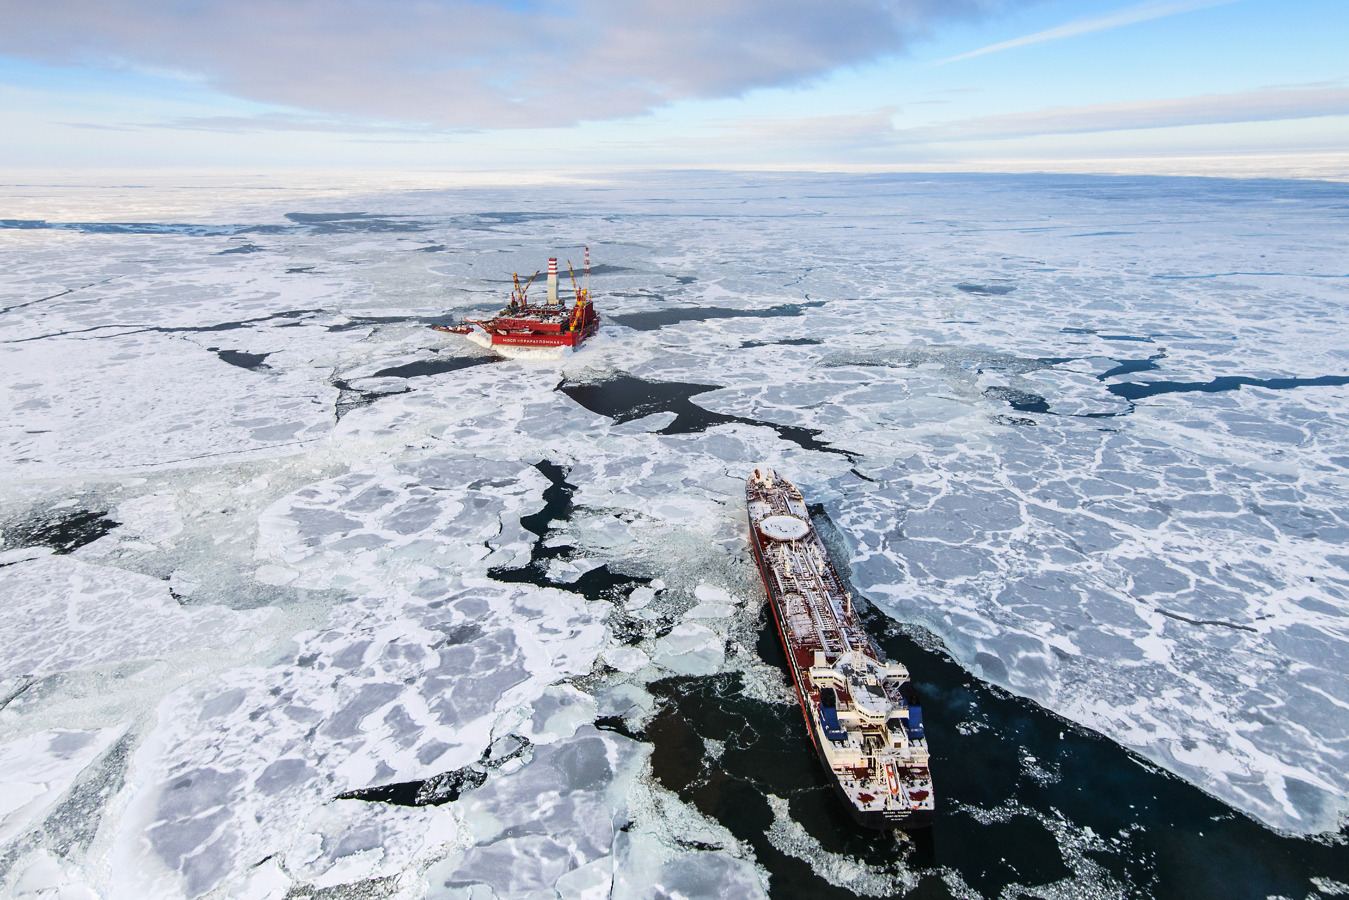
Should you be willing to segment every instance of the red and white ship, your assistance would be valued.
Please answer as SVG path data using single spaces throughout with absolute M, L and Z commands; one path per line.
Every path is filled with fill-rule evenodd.
M 556 257 L 549 260 L 546 301 L 542 304 L 531 304 L 527 293 L 538 272 L 522 285 L 516 273 L 509 304 L 489 320 L 467 320 L 465 325 L 481 327 L 482 335 L 470 335 L 499 352 L 508 353 L 512 350 L 560 348 L 565 351 L 574 349 L 597 331 L 600 319 L 591 300 L 589 285 L 590 258 L 588 246 L 585 251 L 585 287 L 579 287 L 569 261 L 573 293 L 571 305 L 558 295 L 558 270 Z M 463 327 L 443 329 L 464 333 Z
M 752 544 L 809 732 L 825 771 L 855 820 L 865 827 L 917 829 L 931 825 L 934 813 L 934 796 L 921 713 L 905 665 L 882 662 L 813 526 L 803 497 L 794 485 L 771 469 L 760 468 L 748 480 L 746 492 Z

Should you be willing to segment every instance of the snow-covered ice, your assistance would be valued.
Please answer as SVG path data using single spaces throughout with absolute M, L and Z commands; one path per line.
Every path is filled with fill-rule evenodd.
M 726 179 L 531 193 L 486 189 L 327 195 L 221 190 L 204 200 L 124 188 L 78 202 L 31 187 L 13 201 L 30 224 L 0 229 L 0 529 L 0 688 L 0 860 L 6 890 L 110 897 L 284 896 L 347 885 L 360 897 L 763 896 L 766 872 L 750 850 L 651 777 L 649 743 L 612 725 L 650 716 L 652 680 L 739 670 L 764 698 L 789 702 L 783 681 L 752 652 L 761 594 L 743 531 L 743 478 L 765 461 L 795 480 L 837 527 L 854 587 L 893 618 L 926 627 L 968 671 L 1101 733 L 1277 830 L 1310 834 L 1338 829 L 1349 797 L 1349 377 L 1345 235 L 1315 190 L 1078 182 Z M 602 331 L 574 355 L 500 360 L 428 323 L 496 309 L 511 275 L 591 244 Z M 904 888 L 903 874 L 866 873 L 814 846 L 778 803 L 771 838 L 786 855 L 814 855 L 834 883 L 869 892 Z M 103 784 L 86 832 L 42 827 L 73 790 Z M 552 513 L 559 488 L 549 464 L 564 472 L 570 509 Z

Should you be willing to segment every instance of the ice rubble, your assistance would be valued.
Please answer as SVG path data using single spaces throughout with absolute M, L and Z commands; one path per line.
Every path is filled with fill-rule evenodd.
M 0 788 L 3 792 L 0 802 L 0 843 L 9 843 L 38 821 L 64 795 L 81 772 L 106 751 L 120 733 L 114 728 L 91 730 L 49 729 L 0 745 Z
M 121 527 L 67 557 L 6 554 L 0 576 L 18 614 L 7 617 L 5 676 L 40 685 L 0 710 L 4 753 L 30 767 L 31 800 L 0 818 L 0 827 L 26 833 L 66 788 L 89 776 L 101 749 L 58 754 L 59 714 L 82 709 L 87 749 L 125 732 L 134 745 L 122 787 L 87 846 L 12 845 L 6 885 L 83 885 L 107 896 L 281 896 L 292 888 L 360 885 L 403 896 L 646 895 L 657 885 L 692 896 L 763 893 L 765 876 L 745 849 L 645 776 L 645 744 L 592 724 L 601 716 L 640 721 L 651 709 L 648 679 L 756 666 L 747 647 L 757 591 L 742 532 L 743 475 L 763 460 L 779 467 L 825 507 L 850 543 L 853 584 L 898 619 L 926 624 L 970 670 L 1101 731 L 1278 829 L 1333 830 L 1346 796 L 1344 474 L 1349 457 L 1343 387 L 1172 394 L 1128 401 L 1112 384 L 1343 372 L 1343 284 L 1288 275 L 1180 280 L 1169 276 L 1239 271 L 1254 248 L 1280 254 L 1283 272 L 1313 271 L 1335 240 L 1313 217 L 1287 210 L 1289 238 L 1245 238 L 1237 217 L 1213 217 L 1197 243 L 1164 221 L 1115 240 L 1076 234 L 1119 213 L 1075 208 L 1057 231 L 1031 227 L 991 196 L 936 223 L 905 200 L 852 197 L 809 226 L 796 216 L 728 217 L 722 201 L 701 200 L 672 220 L 622 197 L 592 239 L 616 270 L 599 294 L 612 321 L 577 355 L 465 365 L 480 349 L 424 327 L 428 317 L 497 307 L 502 278 L 557 244 L 578 242 L 572 218 L 505 220 L 473 215 L 510 195 L 379 195 L 379 210 L 418 215 L 415 232 L 298 227 L 248 238 L 266 252 L 227 254 L 228 236 L 0 231 L 6 281 L 0 354 L 6 510 L 52 506 L 83 490 L 107 497 Z M 671 409 L 615 419 L 589 411 L 555 388 L 622 378 L 719 386 L 691 398 L 723 423 L 684 435 Z M 549 538 L 574 547 L 532 583 L 501 583 L 491 571 L 528 565 L 536 538 L 520 521 L 541 507 L 540 459 L 566 466 L 577 509 Z M 371 786 L 414 782 L 476 766 L 488 777 L 451 804 L 407 808 L 334 797 Z M 599 563 L 658 580 L 596 601 L 568 588 Z M 482 768 L 500 742 L 524 739 L 530 749 L 501 768 Z M 621 315 L 668 313 L 665 328 L 625 328 Z M 748 689 L 779 699 L 780 676 L 758 670 Z M 230 365 L 220 351 L 266 355 L 266 369 Z M 690 850 L 676 838 L 702 829 L 720 851 Z M 116 696 L 90 704 L 90 687 L 113 671 Z M 557 195 L 558 208 L 588 212 L 594 199 Z M 708 306 L 756 313 L 700 320 Z M 237 216 L 278 216 L 278 210 L 234 205 Z M 386 374 L 418 361 L 439 374 Z M 430 239 L 455 252 L 412 255 Z M 990 213 L 1016 222 L 985 228 Z
M 45 677 L 62 672 L 109 667 L 138 660 L 180 657 L 206 648 L 246 641 L 269 612 L 238 613 L 220 608 L 185 609 L 171 599 L 167 585 L 157 579 L 64 557 L 48 557 L 10 565 L 0 570 L 0 590 L 6 598 L 7 615 L 0 618 L 0 641 L 7 648 L 0 673 L 5 677 Z

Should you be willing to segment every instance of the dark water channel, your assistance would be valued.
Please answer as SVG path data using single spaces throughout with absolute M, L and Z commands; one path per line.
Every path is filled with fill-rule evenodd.
M 447 356 L 420 360 L 414 362 L 382 369 L 374 373 L 372 377 L 391 377 L 408 378 L 441 374 L 499 361 L 497 356 Z
M 855 461 L 854 454 L 818 440 L 821 431 L 798 426 L 785 425 L 710 411 L 694 403 L 691 398 L 699 394 L 721 389 L 718 385 L 690 383 L 649 381 L 625 374 L 595 383 L 564 383 L 557 388 L 587 410 L 612 419 L 617 425 L 662 412 L 675 414 L 675 419 L 655 433 L 667 435 L 697 434 L 719 425 L 735 423 L 774 429 L 780 437 L 805 449 L 839 454 Z
M 377 378 L 393 377 L 407 379 L 417 377 L 438 375 L 500 361 L 497 356 L 447 356 L 429 358 L 378 370 L 370 377 Z M 329 382 L 340 391 L 335 406 L 335 418 L 339 420 L 353 410 L 369 405 L 383 397 L 404 393 L 408 388 L 386 391 L 356 389 L 347 379 L 333 378 Z
M 1012 293 L 1015 289 L 1015 285 L 997 284 L 957 283 L 954 287 L 963 292 L 980 296 L 1002 296 Z
M 818 346 L 824 343 L 822 340 L 814 338 L 789 338 L 773 341 L 762 341 L 754 340 L 742 342 L 740 346 L 743 349 L 748 349 L 769 346 Z
M 607 321 L 640 331 L 649 331 L 686 322 L 697 322 L 727 318 L 769 318 L 802 316 L 807 308 L 816 308 L 824 305 L 824 301 L 810 301 L 802 303 L 783 304 L 762 309 L 744 309 L 724 307 L 703 307 L 673 308 L 607 316 Z
M 4 524 L 0 549 L 11 550 L 32 547 L 48 547 L 57 555 L 68 554 L 109 534 L 121 524 L 105 510 L 93 510 L 72 506 L 32 512 L 20 520 Z
M 1254 387 L 1272 390 L 1288 390 L 1306 387 L 1349 385 L 1349 376 L 1326 375 L 1313 377 L 1254 378 L 1243 376 L 1220 376 L 1206 382 L 1183 382 L 1168 380 L 1144 382 L 1122 382 L 1105 385 L 1108 392 L 1129 402 L 1128 412 L 1132 412 L 1136 401 L 1164 394 L 1183 393 L 1218 393 L 1237 390 L 1243 387 Z M 1005 402 L 1015 410 L 1022 412 L 1055 415 L 1046 399 L 1032 392 L 1004 386 L 992 386 L 982 392 L 989 400 Z M 1098 381 L 1105 382 L 1111 379 L 1143 372 L 1161 370 L 1158 361 L 1166 358 L 1166 352 L 1161 352 L 1143 359 L 1115 360 L 1116 365 L 1096 376 Z M 1113 418 L 1127 413 L 1110 412 L 1079 415 L 1074 418 Z M 1052 363 L 1065 362 L 1070 360 L 1045 360 Z
M 528 751 L 532 744 L 526 737 L 512 734 L 491 744 L 477 763 L 425 779 L 352 790 L 338 795 L 334 799 L 351 799 L 410 807 L 440 806 L 458 799 L 462 794 L 479 787 L 486 782 L 490 770 L 498 768 Z
M 770 894 L 777 899 L 843 900 L 858 894 L 825 880 L 804 860 L 783 852 L 767 837 L 774 820 L 767 794 L 788 800 L 791 817 L 828 853 L 852 858 L 880 876 L 912 873 L 889 897 L 955 898 L 962 883 L 983 896 L 1125 897 L 1185 900 L 1216 898 L 1319 897 L 1313 877 L 1349 884 L 1349 849 L 1343 844 L 1276 835 L 1189 785 L 1143 762 L 1112 742 L 1076 726 L 1031 703 L 980 683 L 924 639 L 918 642 L 888 618 L 870 608 L 865 623 L 888 657 L 905 662 L 921 690 L 939 805 L 931 830 L 908 836 L 866 831 L 854 825 L 825 781 L 796 704 L 768 704 L 742 695 L 738 674 L 664 680 L 651 686 L 663 705 L 643 735 L 655 745 L 651 766 L 658 780 L 753 847 L 758 861 L 771 873 Z M 756 648 L 766 662 L 785 668 L 786 661 L 772 626 L 766 621 Z M 708 759 L 702 738 L 725 742 L 720 759 Z
M 624 593 L 639 585 L 647 583 L 650 579 L 613 572 L 606 565 L 591 569 L 572 582 L 561 582 L 551 579 L 547 574 L 550 561 L 566 558 L 573 548 L 565 545 L 545 546 L 557 530 L 553 522 L 569 522 L 574 509 L 573 500 L 575 486 L 566 481 L 567 471 L 551 461 L 543 460 L 534 467 L 551 481 L 543 496 L 545 506 L 539 512 L 521 518 L 521 525 L 536 536 L 529 563 L 519 568 L 498 567 L 488 571 L 489 577 L 502 583 L 524 583 L 542 587 L 551 587 L 583 595 L 589 600 L 612 599 L 620 592 Z
M 1163 381 L 1140 383 L 1125 383 L 1110 385 L 1108 391 L 1131 401 L 1164 394 L 1196 392 L 1213 393 L 1236 390 L 1244 386 L 1256 387 L 1274 390 L 1285 390 L 1303 387 L 1324 386 L 1341 386 L 1349 384 L 1349 376 L 1326 376 L 1305 378 L 1294 377 L 1261 379 L 1239 376 L 1221 376 L 1206 382 L 1185 382 Z
M 231 365 L 249 370 L 266 369 L 265 360 L 271 353 L 251 353 L 244 351 L 211 347 L 207 349 L 215 353 L 224 362 Z

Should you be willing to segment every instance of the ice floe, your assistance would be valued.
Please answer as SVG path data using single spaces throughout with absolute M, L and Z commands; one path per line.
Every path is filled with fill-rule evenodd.
M 743 532 L 743 477 L 764 461 L 794 478 L 829 521 L 853 586 L 892 618 L 926 627 L 964 669 L 1103 734 L 1279 831 L 1333 832 L 1346 812 L 1349 448 L 1343 280 L 1320 277 L 1340 238 L 1321 207 L 1254 200 L 1289 236 L 1248 236 L 1243 217 L 1184 195 L 1166 202 L 1210 216 L 1197 226 L 1161 221 L 1119 234 L 1113 203 L 1013 186 L 1008 195 L 909 185 L 924 198 L 802 185 L 767 190 L 738 180 L 703 192 L 673 184 L 683 215 L 646 192 L 554 192 L 546 217 L 510 191 L 364 193 L 340 214 L 285 190 L 271 203 L 224 192 L 202 209 L 175 192 L 81 200 L 78 217 L 38 209 L 0 232 L 0 470 L 3 727 L 3 891 L 111 897 L 288 896 L 510 897 L 763 897 L 770 875 L 751 849 L 652 777 L 644 726 L 659 709 L 654 682 L 737 673 L 745 695 L 770 705 L 791 702 L 783 674 L 757 657 L 761 596 Z M 604 327 L 574 355 L 501 359 L 426 325 L 498 309 L 508 276 L 587 239 L 610 268 L 594 282 Z M 859 894 L 905 888 L 909 872 L 870 869 L 819 844 L 778 801 L 770 844 Z M 65 798 L 96 782 L 89 835 L 64 842 L 45 829 Z M 1080 852 L 1057 890 L 1117 890 Z M 1083 837 L 1036 813 L 1065 848 Z M 1248 264 L 1264 252 L 1281 260 L 1267 272 Z M 1028 778 L 1054 777 L 1023 759 Z

